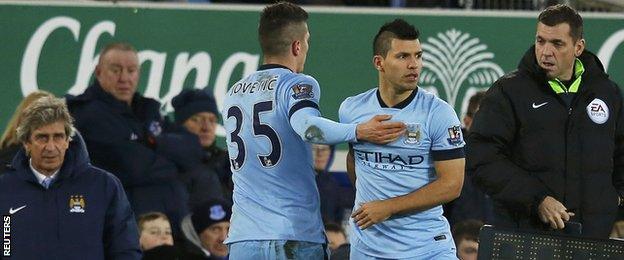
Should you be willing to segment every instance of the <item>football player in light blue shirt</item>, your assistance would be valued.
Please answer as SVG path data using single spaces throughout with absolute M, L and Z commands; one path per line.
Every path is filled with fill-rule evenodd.
M 339 110 L 340 122 L 349 124 L 363 122 L 379 113 L 392 115 L 392 121 L 401 121 L 407 125 L 407 132 L 403 137 L 384 146 L 360 142 L 352 143 L 347 159 L 348 171 L 356 186 L 356 200 L 352 216 L 351 259 L 457 259 L 448 221 L 443 216 L 442 204 L 458 197 L 463 183 L 465 159 L 463 149 L 464 143 L 461 132 L 459 120 L 451 106 L 417 86 L 423 63 L 421 46 L 418 38 L 419 32 L 404 20 L 398 19 L 384 25 L 374 39 L 374 54 L 373 63 L 379 74 L 379 87 L 346 99 Z
M 303 69 L 308 49 L 307 13 L 297 5 L 281 2 L 265 8 L 260 17 L 259 38 L 265 61 L 258 71 L 238 81 L 227 92 L 222 112 L 234 183 L 233 212 L 229 234 L 225 243 L 230 245 L 230 259 L 323 259 L 325 255 L 325 237 L 320 213 L 319 196 L 316 186 L 309 142 L 331 144 L 357 140 L 384 144 L 395 140 L 405 133 L 405 125 L 400 122 L 386 122 L 391 116 L 381 115 L 360 124 L 341 124 L 321 117 L 318 107 L 320 92 L 318 82 L 310 76 L 300 73 Z

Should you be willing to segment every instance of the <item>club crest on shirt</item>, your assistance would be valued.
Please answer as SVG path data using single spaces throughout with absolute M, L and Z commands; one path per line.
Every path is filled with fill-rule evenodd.
M 309 99 L 314 97 L 313 89 L 311 85 L 307 84 L 297 84 L 291 87 L 293 91 L 292 97 L 295 99 Z
M 406 123 L 407 128 L 406 135 L 404 142 L 406 144 L 418 144 L 421 138 L 421 125 L 417 123 Z
M 83 195 L 71 195 L 69 201 L 70 212 L 75 213 L 84 213 L 85 211 L 85 207 L 86 205 L 85 200 Z
M 462 144 L 463 143 L 462 136 L 461 127 L 458 125 L 457 125 L 450 128 L 448 128 L 448 132 L 449 138 L 447 138 L 448 141 L 450 145 L 458 146 Z

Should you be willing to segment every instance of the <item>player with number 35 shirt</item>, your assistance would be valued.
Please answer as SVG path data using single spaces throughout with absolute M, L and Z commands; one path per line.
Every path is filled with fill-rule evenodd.
M 321 117 L 318 105 L 321 93 L 318 82 L 312 77 L 302 73 L 308 49 L 309 32 L 307 26 L 307 12 L 294 4 L 282 2 L 266 7 L 260 19 L 259 34 L 264 56 L 263 64 L 257 71 L 234 84 L 227 93 L 222 110 L 227 143 L 234 183 L 234 202 L 229 235 L 225 243 L 231 246 L 231 257 L 252 257 L 257 259 L 249 249 L 249 244 L 239 247 L 241 241 L 260 241 L 273 240 L 302 241 L 320 245 L 326 243 L 320 212 L 319 199 L 312 162 L 310 142 L 332 144 L 344 142 L 367 141 L 382 144 L 395 140 L 405 132 L 405 124 L 397 122 L 387 122 L 390 116 L 379 116 L 360 124 L 342 124 Z M 273 46 L 275 37 L 282 38 L 291 44 Z

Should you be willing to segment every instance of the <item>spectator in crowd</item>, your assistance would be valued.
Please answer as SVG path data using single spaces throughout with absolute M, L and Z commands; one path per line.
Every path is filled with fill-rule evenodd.
M 312 155 L 314 162 L 314 166 L 316 173 L 316 181 L 319 192 L 320 198 L 321 213 L 324 223 L 334 222 L 335 223 L 342 223 L 346 211 L 350 211 L 353 207 L 354 203 L 355 191 L 348 181 L 347 173 L 333 172 L 329 170 L 334 159 L 335 150 L 335 146 L 322 144 L 312 144 Z M 349 186 L 342 184 L 339 180 L 341 174 Z
M 397 259 L 454 259 L 456 252 L 448 222 L 443 216 L 442 205 L 458 197 L 463 183 L 464 169 L 464 143 L 459 120 L 454 110 L 449 104 L 418 86 L 420 73 L 423 67 L 423 51 L 419 39 L 419 31 L 412 25 L 401 19 L 396 19 L 383 25 L 373 39 L 373 64 L 378 76 L 377 86 L 362 93 L 348 98 L 341 104 L 339 112 L 340 121 L 344 123 L 358 123 L 381 111 L 393 115 L 393 120 L 405 122 L 408 132 L 390 146 L 381 146 L 364 142 L 352 143 L 347 156 L 347 170 L 356 187 L 356 196 L 350 235 L 351 246 L 350 257 L 356 259 L 390 258 Z
M 458 223 L 453 227 L 452 232 L 453 238 L 455 242 L 457 250 L 457 257 L 461 260 L 475 260 L 477 259 L 479 243 L 478 242 L 479 233 L 481 228 L 484 224 L 480 220 L 469 219 Z
M 465 173 L 461 194 L 459 198 L 451 202 L 444 205 L 444 212 L 451 226 L 468 219 L 477 219 L 490 224 L 493 220 L 493 205 L 490 197 L 478 188 L 473 185 L 471 176 Z M 465 117 L 463 118 L 464 126 L 462 130 L 464 136 L 468 136 L 474 115 L 475 115 L 479 108 L 480 103 L 485 95 L 485 92 L 481 91 L 470 97 Z
M 45 91 L 34 91 L 23 99 L 17 107 L 0 139 L 0 174 L 9 168 L 7 167 L 11 162 L 13 158 L 18 151 L 22 146 L 20 142 L 17 138 L 16 128 L 21 121 L 22 115 L 22 111 L 27 107 L 33 102 L 42 97 L 47 96 L 54 96 L 50 93 Z
M 148 212 L 138 217 L 137 223 L 140 235 L 139 240 L 141 249 L 144 251 L 163 245 L 168 245 L 173 246 L 173 239 L 171 226 L 169 220 L 165 214 L 158 212 Z
M 231 202 L 232 191 L 233 187 L 227 152 L 217 146 L 215 141 L 219 115 L 215 99 L 212 95 L 205 91 L 197 89 L 185 89 L 180 94 L 173 98 L 172 103 L 174 111 L 176 131 L 182 135 L 186 134 L 193 136 L 195 144 L 179 148 L 196 151 L 192 156 L 186 156 L 195 158 L 199 161 L 192 169 L 187 171 L 187 177 L 185 182 L 189 188 L 191 205 L 192 208 L 204 201 L 211 198 L 225 198 Z M 188 146 L 198 147 L 194 149 Z
M 348 260 L 350 251 L 350 245 L 347 240 L 347 237 L 343 228 L 339 225 L 335 223 L 325 223 L 325 229 L 328 241 L 328 246 L 331 252 L 331 256 L 330 259 L 335 260 Z
M 70 110 L 76 121 L 76 126 L 84 137 L 94 164 L 118 176 L 125 188 L 134 211 L 138 214 L 154 211 L 163 212 L 168 216 L 174 226 L 174 235 L 181 219 L 189 211 L 187 206 L 188 196 L 182 183 L 177 180 L 178 169 L 175 163 L 158 151 L 169 146 L 163 144 L 171 143 L 162 132 L 163 122 L 159 109 L 161 105 L 155 100 L 141 96 L 137 91 L 140 67 L 137 53 L 133 46 L 126 43 L 110 43 L 102 49 L 95 71 L 96 81 L 79 96 L 67 96 L 67 102 Z
M 263 63 L 258 70 L 238 81 L 226 94 L 223 109 L 226 138 L 234 184 L 234 212 L 227 242 L 233 259 L 283 259 L 287 258 L 318 259 L 326 257 L 324 247 L 326 241 L 320 212 L 319 199 L 311 157 L 311 148 L 307 142 L 332 144 L 356 140 L 380 143 L 392 142 L 404 133 L 406 127 L 400 122 L 386 122 L 390 116 L 377 116 L 361 124 L 340 124 L 322 117 L 319 110 L 320 88 L 318 82 L 312 77 L 302 73 L 309 48 L 308 13 L 299 6 L 284 1 L 266 7 L 261 13 L 258 29 L 263 58 Z
M 140 259 L 141 253 L 139 246 L 137 227 L 134 216 L 119 180 L 111 174 L 91 165 L 84 142 L 78 134 L 74 135 L 73 121 L 63 101 L 53 97 L 41 97 L 24 110 L 17 129 L 17 138 L 23 146 L 12 161 L 12 169 L 0 176 L 0 208 L 9 211 L 2 214 L 10 217 L 10 228 L 13 233 L 10 238 L 11 256 L 17 259 L 105 259 Z
M 614 223 L 619 205 L 623 205 L 624 185 L 624 114 L 621 90 L 607 75 L 599 59 L 585 48 L 585 41 L 583 37 L 583 21 L 577 11 L 566 5 L 556 5 L 547 8 L 539 14 L 534 45 L 525 53 L 516 70 L 500 78 L 488 91 L 473 122 L 468 140 L 467 159 L 467 171 L 471 174 L 475 184 L 491 196 L 494 201 L 494 226 L 531 230 L 549 231 L 555 233 L 563 232 L 567 221 L 582 223 L 582 237 L 608 238 Z
M 196 257 L 200 255 L 204 259 L 219 260 L 228 259 L 229 253 L 228 247 L 224 243 L 227 236 L 230 225 L 230 220 L 232 213 L 230 203 L 221 199 L 212 199 L 204 203 L 193 209 L 192 213 L 185 217 L 182 224 L 182 228 L 187 241 L 191 244 L 187 244 L 188 254 Z
M 485 96 L 485 92 L 483 91 L 478 91 L 478 92 L 471 96 L 469 99 L 468 107 L 467 108 L 466 113 L 463 119 L 464 126 L 463 133 L 464 131 L 464 136 L 467 136 L 472 124 L 473 119 L 478 110 L 481 103 L 481 102 Z

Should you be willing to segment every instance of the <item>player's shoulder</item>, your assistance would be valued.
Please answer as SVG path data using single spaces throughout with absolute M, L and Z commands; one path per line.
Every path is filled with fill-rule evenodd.
M 371 98 L 376 98 L 377 88 L 373 88 L 366 91 L 356 95 L 348 97 L 342 102 L 341 108 L 346 107 L 344 108 L 351 106 L 358 105 L 369 100 Z
M 282 83 L 286 85 L 305 84 L 316 86 L 320 85 L 319 84 L 317 80 L 313 77 L 309 75 L 301 73 L 288 73 L 282 75 Z
M 421 99 L 421 103 L 422 102 L 429 104 L 430 109 L 435 110 L 441 109 L 446 110 L 450 109 L 453 110 L 451 106 L 444 100 L 440 98 L 433 93 L 422 88 L 418 88 L 418 93 L 417 98 Z

